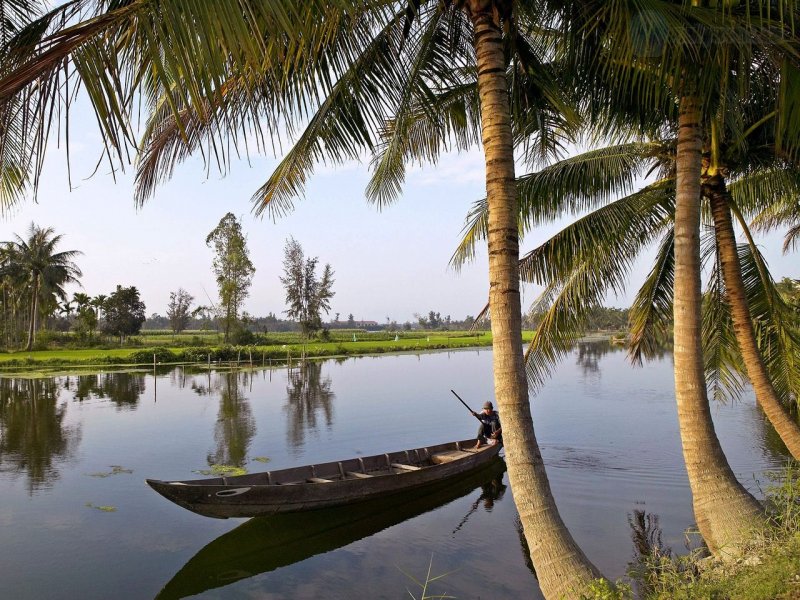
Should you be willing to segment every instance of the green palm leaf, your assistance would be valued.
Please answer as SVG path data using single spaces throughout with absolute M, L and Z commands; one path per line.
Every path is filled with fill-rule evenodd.
M 607 203 L 615 195 L 630 194 L 635 187 L 638 177 L 648 170 L 660 165 L 667 150 L 665 145 L 657 143 L 628 143 L 589 151 L 557 162 L 537 172 L 519 177 L 517 187 L 520 206 L 520 233 L 522 237 L 529 230 L 564 214 L 577 214 Z M 468 214 L 459 245 L 451 258 L 450 263 L 457 269 L 473 258 L 476 244 L 485 239 L 487 222 L 485 198 L 474 203 Z
M 658 355 L 660 350 L 669 338 L 672 320 L 673 304 L 674 264 L 674 232 L 671 226 L 662 239 L 652 268 L 636 295 L 629 312 L 629 357 L 634 364 L 641 364 L 643 359 Z
M 660 234 L 669 223 L 671 193 L 657 185 L 626 197 L 594 211 L 563 230 L 544 244 L 528 254 L 520 262 L 521 277 L 525 281 L 544 284 L 546 288 L 531 308 L 531 313 L 541 319 L 534 336 L 526 352 L 526 367 L 530 385 L 538 387 L 551 372 L 558 360 L 569 351 L 576 337 L 582 334 L 586 320 L 592 309 L 599 305 L 608 292 L 620 293 L 624 291 L 630 269 L 636 256 L 649 241 Z

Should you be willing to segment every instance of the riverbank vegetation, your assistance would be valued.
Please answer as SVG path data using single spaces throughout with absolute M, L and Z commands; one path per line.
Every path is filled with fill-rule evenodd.
M 222 335 L 191 332 L 182 336 L 175 336 L 165 332 L 141 336 L 134 341 L 139 345 L 122 348 L 114 346 L 90 348 L 50 349 L 28 352 L 0 353 L 0 372 L 16 371 L 47 366 L 142 365 L 185 363 L 223 363 L 228 366 L 266 365 L 276 363 L 287 363 L 299 360 L 304 350 L 307 358 L 377 354 L 392 352 L 420 352 L 433 350 L 488 346 L 492 344 L 492 334 L 486 331 L 424 332 L 368 332 L 364 330 L 348 330 L 331 333 L 327 338 L 305 341 L 299 333 L 278 333 L 265 336 L 254 336 L 251 344 L 235 345 L 222 343 Z M 523 339 L 529 341 L 534 333 L 524 332 Z
M 637 528 L 632 524 L 639 562 L 632 572 L 641 597 L 650 600 L 728 599 L 733 600 L 788 600 L 800 597 L 800 470 L 797 462 L 791 461 L 783 473 L 775 474 L 778 483 L 767 489 L 765 502 L 772 516 L 770 523 L 753 536 L 746 553 L 734 561 L 709 558 L 704 548 L 679 557 L 660 543 L 660 534 L 657 528 Z M 632 597 L 629 587 L 618 597 L 623 598 Z

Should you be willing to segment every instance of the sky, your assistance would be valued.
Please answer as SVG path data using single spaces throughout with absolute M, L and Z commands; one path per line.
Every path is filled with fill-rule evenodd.
M 196 304 L 217 303 L 218 295 L 211 268 L 213 255 L 204 240 L 228 211 L 241 219 L 256 273 L 244 309 L 254 316 L 281 315 L 286 308 L 280 279 L 285 241 L 291 236 L 301 244 L 307 256 L 317 256 L 321 264 L 330 263 L 336 276 L 330 316 L 387 323 L 387 319 L 403 323 L 432 310 L 459 320 L 480 312 L 488 298 L 488 263 L 484 246 L 474 261 L 458 272 L 448 266 L 472 202 L 484 196 L 483 156 L 479 150 L 443 156 L 437 165 L 409 169 L 401 199 L 380 211 L 363 196 L 369 176 L 368 164 L 351 163 L 335 168 L 319 165 L 292 213 L 275 221 L 253 215 L 250 197 L 267 178 L 278 161 L 273 157 L 253 156 L 234 163 L 226 176 L 206 169 L 200 157 L 178 165 L 172 179 L 161 186 L 144 206 L 137 208 L 133 198 L 133 167 L 113 178 L 106 162 L 95 172 L 101 150 L 100 135 L 86 117 L 71 129 L 70 162 L 73 189 L 69 188 L 65 147 L 51 144 L 36 202 L 30 198 L 0 215 L 0 241 L 24 235 L 31 223 L 52 228 L 64 237 L 59 250 L 81 250 L 76 262 L 82 271 L 81 286 L 68 288 L 70 294 L 79 290 L 92 296 L 111 293 L 117 285 L 138 287 L 149 314 L 165 314 L 170 293 L 182 287 L 195 297 Z M 780 232 L 759 239 L 774 276 L 800 277 L 796 256 L 782 257 Z M 627 294 L 606 297 L 606 305 L 626 307 L 650 266 L 652 250 L 636 262 Z M 529 251 L 558 231 L 566 220 L 539 229 L 524 240 L 520 251 Z M 526 285 L 523 291 L 523 311 L 530 307 L 540 289 Z

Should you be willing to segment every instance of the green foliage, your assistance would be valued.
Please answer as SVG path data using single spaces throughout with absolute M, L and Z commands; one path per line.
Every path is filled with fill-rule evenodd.
M 422 352 L 429 350 L 461 348 L 492 345 L 492 339 L 490 333 L 463 331 L 430 333 L 421 331 L 396 333 L 383 331 L 373 332 L 357 331 L 358 342 L 353 342 L 353 330 L 335 330 L 330 333 L 330 341 L 321 340 L 310 344 L 297 333 L 274 334 L 268 338 L 258 338 L 256 344 L 246 347 L 229 345 L 215 346 L 181 346 L 153 345 L 136 350 L 117 347 L 47 350 L 22 354 L 0 354 L 0 368 L 7 370 L 26 367 L 77 365 L 152 365 L 154 353 L 159 364 L 178 363 L 194 363 L 205 364 L 209 361 L 226 363 L 240 360 L 248 364 L 251 352 L 253 361 L 257 366 L 268 361 L 296 360 L 301 354 L 304 343 L 309 357 L 348 356 L 404 351 Z M 524 332 L 522 340 L 530 340 L 533 332 Z
M 627 584 L 621 582 L 613 583 L 603 578 L 591 582 L 587 591 L 581 596 L 581 600 L 629 600 L 633 598 L 633 593 L 631 587 Z
M 223 476 L 235 476 L 247 474 L 247 470 L 241 467 L 229 465 L 214 464 L 210 465 L 210 469 L 195 470 L 193 472 L 204 475 Z
M 220 221 L 216 228 L 209 233 L 205 244 L 214 250 L 213 269 L 217 282 L 220 299 L 219 315 L 224 325 L 226 342 L 233 327 L 237 324 L 240 309 L 248 295 L 255 269 L 250 259 L 245 236 L 240 222 L 230 211 Z
M 105 472 L 101 472 L 91 473 L 87 475 L 98 478 L 105 478 L 116 475 L 121 474 L 132 474 L 134 470 L 125 468 L 119 465 L 111 465 L 111 471 Z
M 126 337 L 137 334 L 140 330 L 142 324 L 145 320 L 145 304 L 140 300 L 139 291 L 135 286 L 124 288 L 118 284 L 116 289 L 103 303 L 104 318 L 103 331 L 108 334 L 118 336 L 122 342 Z
M 167 314 L 172 332 L 178 334 L 187 328 L 191 313 L 190 308 L 194 298 L 187 291 L 180 287 L 176 292 L 170 292 L 170 300 L 167 309 Z
M 773 524 L 755 536 L 750 551 L 742 558 L 734 562 L 716 561 L 708 558 L 699 550 L 683 556 L 672 556 L 668 553 L 655 553 L 645 561 L 646 595 L 647 600 L 692 600 L 696 599 L 767 600 L 789 600 L 797 597 L 800 576 L 800 466 L 794 461 L 789 461 L 785 470 L 772 475 L 778 478 L 778 483 L 767 490 L 766 502 L 773 512 Z
M 178 356 L 167 348 L 163 347 L 158 347 L 150 349 L 133 352 L 128 357 L 132 363 L 143 364 L 152 364 L 154 360 L 159 363 L 163 363 L 178 362 Z
M 240 324 L 236 324 L 229 334 L 229 340 L 232 345 L 251 345 L 256 343 L 257 337 L 254 333 Z
M 86 502 L 85 507 L 93 508 L 102 512 L 106 512 L 108 513 L 117 511 L 116 507 L 108 505 L 95 505 L 90 502 Z
M 0 252 L 0 285 L 3 291 L 2 297 L 3 301 L 2 308 L 5 314 L 3 321 L 6 337 L 12 342 L 21 342 L 24 336 L 27 340 L 25 348 L 29 350 L 33 348 L 41 320 L 54 314 L 60 306 L 59 300 L 66 301 L 65 285 L 77 282 L 82 273 L 73 260 L 81 253 L 75 250 L 58 252 L 57 247 L 62 241 L 62 235 L 56 235 L 53 228 L 43 228 L 31 223 L 26 237 L 16 236 L 14 241 L 4 243 Z
M 283 261 L 284 275 L 280 278 L 286 293 L 286 303 L 288 308 L 284 313 L 291 319 L 299 321 L 302 335 L 306 337 L 322 329 L 321 315 L 330 311 L 330 300 L 334 295 L 332 289 L 333 281 L 333 272 L 329 264 L 325 265 L 321 279 L 315 271 L 319 260 L 318 257 L 305 257 L 302 247 L 295 239 L 289 238 L 286 242 Z

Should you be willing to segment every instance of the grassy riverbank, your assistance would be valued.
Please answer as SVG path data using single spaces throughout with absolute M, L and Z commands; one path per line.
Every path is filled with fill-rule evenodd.
M 744 556 L 732 561 L 721 561 L 705 556 L 702 550 L 680 556 L 673 555 L 671 550 L 660 547 L 660 535 L 649 535 L 645 556 L 639 556 L 639 562 L 631 565 L 631 577 L 638 592 L 635 596 L 629 583 L 623 583 L 614 589 L 599 581 L 593 600 L 631 600 L 636 597 L 652 600 L 800 600 L 800 466 L 793 462 L 780 476 L 780 485 L 768 489 L 766 503 L 774 519 L 765 531 L 755 532 L 752 547 Z
M 84 367 L 113 365 L 122 366 L 153 365 L 154 361 L 160 365 L 193 363 L 197 364 L 210 363 L 234 366 L 261 365 L 296 361 L 304 354 L 310 358 L 365 355 L 398 352 L 422 352 L 430 350 L 453 349 L 472 347 L 492 346 L 491 332 L 469 332 L 465 331 L 396 333 L 362 331 L 341 333 L 329 341 L 312 340 L 304 346 L 297 334 L 276 334 L 266 343 L 243 346 L 217 344 L 187 345 L 184 339 L 173 338 L 171 345 L 169 336 L 159 335 L 157 343 L 148 343 L 152 336 L 144 336 L 137 341 L 140 345 L 128 347 L 112 347 L 53 349 L 0 353 L 0 373 L 5 375 L 53 367 Z M 534 332 L 524 332 L 523 341 L 530 340 Z

